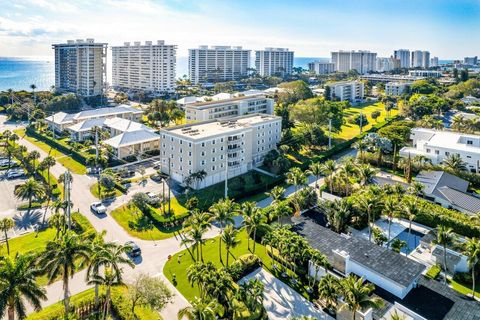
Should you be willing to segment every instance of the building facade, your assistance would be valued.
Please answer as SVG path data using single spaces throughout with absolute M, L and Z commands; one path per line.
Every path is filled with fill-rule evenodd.
M 255 67 L 257 71 L 260 76 L 275 76 L 284 77 L 292 73 L 293 64 L 294 58 L 294 52 L 289 50 L 288 48 L 265 48 L 265 50 L 260 50 L 255 52 Z
M 377 57 L 376 62 L 376 67 L 375 71 L 380 72 L 388 72 L 400 68 L 400 60 L 396 59 L 392 57 Z
M 133 45 L 129 42 L 125 42 L 123 46 L 116 46 L 112 47 L 112 83 L 113 87 L 120 90 L 133 91 L 142 91 L 156 93 L 169 93 L 175 90 L 176 45 L 166 45 L 164 41 L 158 40 L 155 45 L 149 40 L 143 45 L 139 42 L 134 42 Z
M 327 62 L 315 61 L 308 64 L 309 68 L 309 71 L 313 72 L 318 75 L 334 73 L 335 71 L 335 64 L 333 63 Z
M 388 96 L 398 96 L 408 92 L 410 87 L 412 83 L 410 82 L 389 82 L 385 84 L 385 94 Z
M 439 67 L 439 59 L 438 57 L 434 57 L 430 59 L 430 67 Z
M 344 82 L 337 82 L 327 85 L 330 89 L 330 99 L 334 100 L 338 99 L 341 101 L 349 101 L 353 103 L 358 102 L 363 100 L 364 96 L 364 83 L 359 81 L 346 81 Z
M 412 52 L 411 59 L 411 67 L 414 68 L 429 68 L 430 66 L 430 52 L 428 51 L 424 51 L 416 50 Z
M 213 120 L 169 128 L 161 129 L 161 168 L 162 172 L 169 174 L 172 179 L 180 183 L 184 183 L 187 177 L 202 170 L 206 171 L 206 177 L 201 181 L 196 182 L 191 188 L 200 189 L 224 181 L 226 176 L 231 178 L 247 172 L 255 166 L 261 165 L 266 154 L 271 150 L 276 149 L 281 137 L 281 117 L 270 115 L 253 114 L 234 118 L 225 121 Z
M 55 90 L 58 92 L 72 92 L 85 97 L 94 96 L 102 94 L 105 86 L 107 74 L 106 70 L 107 48 L 107 43 L 97 43 L 92 39 L 80 40 L 69 40 L 65 43 L 51 45 L 54 50 L 55 60 Z
M 474 57 L 465 57 L 464 60 L 464 64 L 469 65 L 470 65 L 474 66 L 478 64 L 478 57 L 476 56 L 472 56 Z
M 335 71 L 342 72 L 347 72 L 351 70 L 355 70 L 362 75 L 371 71 L 375 71 L 376 63 L 376 58 L 377 54 L 369 51 L 343 51 L 341 50 L 336 52 L 331 52 L 331 61 L 335 66 Z
M 410 76 L 415 77 L 434 78 L 438 78 L 442 77 L 442 73 L 440 71 L 430 70 L 410 70 L 409 73 Z
M 238 80 L 248 74 L 248 70 L 250 67 L 250 50 L 243 49 L 242 47 L 218 46 L 209 47 L 207 46 L 201 46 L 196 49 L 189 49 L 189 79 L 195 84 L 210 82 L 216 82 Z
M 269 114 L 273 114 L 274 104 L 274 100 L 269 98 L 262 94 L 257 95 L 241 96 L 227 99 L 211 101 L 192 103 L 185 105 L 185 114 L 187 122 L 198 121 L 203 121 L 224 118 L 230 118 L 254 113 Z
M 400 60 L 400 68 L 410 68 L 410 50 L 406 49 L 399 49 L 394 51 L 394 58 Z
M 418 155 L 424 156 L 430 159 L 433 164 L 439 164 L 452 154 L 458 154 L 465 163 L 468 170 L 478 173 L 480 168 L 480 136 L 476 135 L 466 134 L 447 131 L 440 131 L 424 128 L 413 128 L 411 132 L 410 138 L 413 142 L 413 147 L 405 147 L 400 150 L 401 157 L 414 157 Z

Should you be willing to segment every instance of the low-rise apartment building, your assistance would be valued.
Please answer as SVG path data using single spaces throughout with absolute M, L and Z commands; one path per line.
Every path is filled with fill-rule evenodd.
M 409 73 L 410 76 L 417 77 L 435 78 L 439 78 L 442 77 L 442 73 L 440 71 L 428 70 L 410 70 Z
M 58 132 L 63 132 L 66 128 L 75 124 L 86 120 L 108 118 L 116 117 L 139 122 L 141 119 L 143 111 L 132 107 L 128 105 L 120 105 L 116 107 L 101 108 L 83 111 L 76 113 L 72 113 L 58 112 L 50 116 L 45 118 L 45 120 L 50 129 L 53 129 Z
M 408 92 L 409 88 L 410 87 L 412 83 L 408 82 L 389 82 L 385 84 L 385 94 L 388 96 L 398 96 Z
M 266 154 L 272 149 L 276 149 L 281 137 L 281 117 L 263 114 L 251 114 L 222 121 L 217 119 L 179 126 L 160 130 L 161 140 L 161 149 L 162 172 L 169 174 L 172 179 L 180 183 L 184 183 L 185 179 L 192 174 L 203 170 L 207 173 L 205 178 L 190 187 L 200 189 L 224 181 L 226 176 L 230 178 L 245 173 L 254 167 L 261 165 Z
M 345 81 L 343 82 L 337 82 L 329 84 L 328 83 L 328 87 L 330 87 L 330 98 L 333 100 L 338 99 L 341 101 L 349 101 L 353 103 L 363 100 L 364 96 L 364 84 L 359 81 Z
M 318 75 L 334 73 L 335 71 L 335 64 L 333 63 L 327 62 L 316 61 L 308 63 L 309 71 L 313 72 Z
M 430 159 L 433 164 L 440 164 L 449 156 L 453 154 L 458 154 L 467 165 L 467 169 L 473 172 L 480 172 L 480 136 L 476 135 L 453 132 L 445 131 L 441 131 L 425 128 L 413 128 L 411 132 L 410 138 L 413 142 L 413 147 L 405 147 L 400 150 L 401 157 L 414 157 L 417 155 L 421 155 Z
M 258 94 L 256 95 L 251 95 L 231 97 L 225 99 L 221 99 L 209 101 L 190 103 L 185 105 L 185 114 L 187 122 L 196 121 L 202 121 L 223 118 L 229 118 L 254 113 L 273 114 L 274 100 L 266 97 L 264 94 Z

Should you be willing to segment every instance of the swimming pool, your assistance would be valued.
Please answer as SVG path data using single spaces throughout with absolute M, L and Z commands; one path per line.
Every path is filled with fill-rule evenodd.
M 411 253 L 420 243 L 420 240 L 423 238 L 424 234 L 419 232 L 412 229 L 410 235 L 409 234 L 409 230 L 411 230 L 407 228 L 397 235 L 394 239 L 399 239 L 406 242 L 407 246 L 403 248 L 402 248 L 401 252 L 407 254 Z

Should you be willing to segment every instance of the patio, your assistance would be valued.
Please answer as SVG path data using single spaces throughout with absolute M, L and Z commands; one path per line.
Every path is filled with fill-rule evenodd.
M 266 271 L 260 268 L 241 279 L 240 284 L 251 279 L 257 279 L 261 281 L 265 287 L 264 292 L 264 299 L 263 303 L 269 319 L 273 320 L 280 319 L 288 319 L 294 317 L 311 317 L 315 319 L 326 320 L 334 319 L 321 310 L 316 309 L 314 305 L 290 287 Z

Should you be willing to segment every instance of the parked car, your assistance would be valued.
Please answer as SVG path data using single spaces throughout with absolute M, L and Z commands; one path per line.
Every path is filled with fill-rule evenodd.
M 141 250 L 139 246 L 133 241 L 129 241 L 124 244 L 130 248 L 127 250 L 127 254 L 131 257 L 136 257 L 141 255 Z
M 135 176 L 135 171 L 131 170 L 120 170 L 118 173 L 121 178 L 131 178 L 131 177 Z
M 153 168 L 156 169 L 160 169 L 161 167 L 161 161 L 157 161 L 153 163 Z
M 7 179 L 13 179 L 21 177 L 25 174 L 23 170 L 12 170 L 7 173 Z
M 158 174 L 154 174 L 156 175 L 152 175 L 150 178 L 154 181 L 160 183 L 162 181 L 162 177 Z
M 90 208 L 94 213 L 99 214 L 106 214 L 107 208 L 100 202 L 95 202 L 91 204 Z

